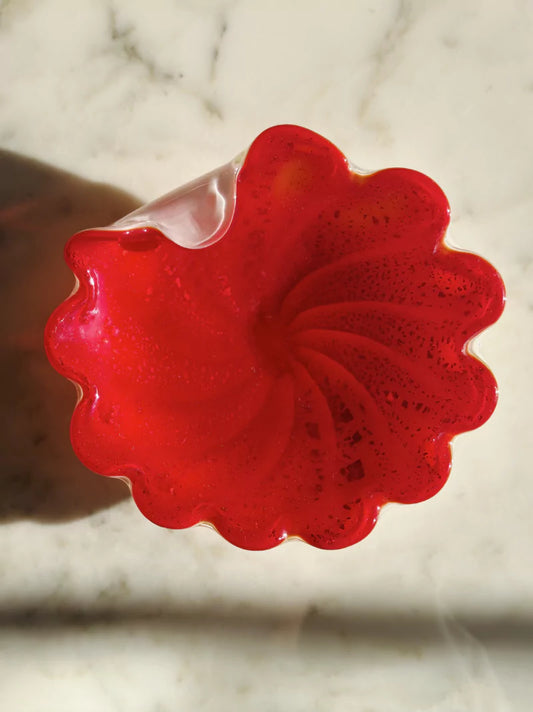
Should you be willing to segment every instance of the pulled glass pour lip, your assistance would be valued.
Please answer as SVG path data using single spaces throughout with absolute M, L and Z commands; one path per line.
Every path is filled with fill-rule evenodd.
M 127 230 L 142 227 L 152 227 L 158 230 L 174 243 L 189 249 L 201 249 L 214 244 L 223 238 L 232 222 L 236 204 L 237 184 L 239 172 L 245 161 L 249 149 L 246 149 L 229 162 L 144 205 L 120 219 L 105 229 Z M 365 170 L 346 160 L 351 172 L 360 176 L 370 175 L 375 171 Z

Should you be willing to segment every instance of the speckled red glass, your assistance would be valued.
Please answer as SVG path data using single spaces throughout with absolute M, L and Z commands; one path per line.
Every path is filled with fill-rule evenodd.
M 70 239 L 65 256 L 80 286 L 54 313 L 45 331 L 47 351 L 54 368 L 80 385 L 83 393 L 73 415 L 71 437 L 79 459 L 101 475 L 128 477 L 136 504 L 149 519 L 164 527 L 183 528 L 202 521 L 212 523 L 228 541 L 248 549 L 267 549 L 294 535 L 327 550 L 347 546 L 366 536 L 374 526 L 380 506 L 387 502 L 414 503 L 433 496 L 449 476 L 451 437 L 481 425 L 495 408 L 497 390 L 492 374 L 468 350 L 468 341 L 500 316 L 505 298 L 499 274 L 480 257 L 450 249 L 442 242 L 450 213 L 445 195 L 430 178 L 409 169 L 388 169 L 367 176 L 353 172 L 344 156 L 326 139 L 298 126 L 278 126 L 265 131 L 252 143 L 237 177 L 235 212 L 223 239 L 201 250 L 181 247 L 154 228 L 83 231 Z

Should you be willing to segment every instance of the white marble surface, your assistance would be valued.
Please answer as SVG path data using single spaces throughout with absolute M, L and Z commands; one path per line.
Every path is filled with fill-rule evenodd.
M 153 711 L 362 712 L 527 712 L 533 696 L 533 574 L 531 550 L 533 499 L 531 417 L 533 150 L 533 3 L 529 0 L 405 0 L 398 2 L 287 0 L 5 0 L 0 3 L 0 183 L 2 326 L 2 469 L 0 475 L 0 707 L 11 712 Z M 75 395 L 70 385 L 50 370 L 42 354 L 41 331 L 49 311 L 70 291 L 71 279 L 61 260 L 62 243 L 75 229 L 111 222 L 140 204 L 232 158 L 266 125 L 300 122 L 332 139 L 357 164 L 371 169 L 400 164 L 428 173 L 446 190 L 452 206 L 451 242 L 484 255 L 502 271 L 509 292 L 504 318 L 480 338 L 479 349 L 499 379 L 501 396 L 495 415 L 482 429 L 456 439 L 452 477 L 438 497 L 413 507 L 389 506 L 369 538 L 352 549 L 327 554 L 294 541 L 264 554 L 238 551 L 206 528 L 168 533 L 143 520 L 120 485 L 86 472 L 69 451 L 67 426 Z

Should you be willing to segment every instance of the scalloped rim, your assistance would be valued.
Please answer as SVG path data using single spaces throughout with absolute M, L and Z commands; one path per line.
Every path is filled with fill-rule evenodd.
M 238 176 L 247 156 L 249 147 L 231 161 L 208 173 L 144 205 L 110 225 L 103 228 L 91 228 L 107 232 L 122 232 L 142 228 L 154 228 L 171 241 L 186 249 L 203 249 L 223 239 L 232 224 L 236 203 Z M 213 229 L 204 234 L 202 238 L 194 240 L 180 238 L 178 232 L 181 227 L 192 227 L 187 221 L 170 224 L 163 219 L 167 210 L 175 210 L 176 203 L 186 200 L 193 192 L 205 190 L 205 196 L 214 195 L 218 211 Z M 490 371 L 486 363 L 476 352 L 476 343 L 479 337 L 497 321 L 503 311 L 506 301 L 505 286 L 500 275 L 502 290 L 502 303 L 490 324 L 466 341 L 463 348 L 464 352 L 481 363 Z M 353 544 L 364 538 L 372 531 L 383 508 L 388 505 L 403 504 L 393 501 L 387 501 L 373 504 L 374 515 L 368 518 L 368 525 L 361 536 L 354 540 Z M 257 551 L 232 541 L 211 521 L 201 520 L 182 529 L 187 529 L 198 526 L 207 526 L 215 531 L 228 543 L 239 548 Z M 161 526 L 147 515 L 139 505 L 133 491 L 133 484 L 131 478 L 124 474 L 110 474 L 104 476 L 122 480 L 129 488 L 134 502 L 139 510 L 146 518 L 157 526 Z M 282 538 L 261 550 L 268 550 L 290 541 L 302 541 L 316 548 L 321 548 L 299 534 L 287 534 Z M 76 407 L 88 396 L 88 389 L 78 382 L 67 376 L 75 387 L 77 395 Z M 378 172 L 362 169 L 345 157 L 350 173 L 366 177 Z M 442 244 L 451 251 L 476 254 L 451 244 L 447 239 L 448 229 L 442 239 Z M 71 293 L 64 303 L 78 292 L 80 285 L 79 279 L 74 275 L 74 285 Z M 451 451 L 453 442 L 460 433 L 447 437 L 447 444 Z M 46 348 L 50 362 L 60 372 L 62 370 Z M 328 547 L 328 551 L 347 547 L 344 543 L 341 547 Z M 495 404 L 498 399 L 498 389 L 496 385 Z M 221 179 L 226 181 L 226 186 L 222 185 Z

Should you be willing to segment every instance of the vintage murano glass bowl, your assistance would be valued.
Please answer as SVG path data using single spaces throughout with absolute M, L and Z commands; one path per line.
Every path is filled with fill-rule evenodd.
M 137 506 L 150 520 L 165 527 L 182 528 L 207 521 L 229 541 L 247 549 L 266 549 L 294 536 L 322 548 L 343 548 L 365 537 L 373 527 L 380 509 L 386 502 L 415 503 L 433 496 L 450 474 L 450 439 L 485 422 L 495 407 L 497 390 L 493 375 L 468 349 L 472 338 L 499 317 L 505 300 L 500 275 L 481 257 L 451 249 L 443 242 L 450 215 L 447 200 L 437 184 L 417 171 L 393 168 L 367 174 L 355 169 L 335 146 L 317 134 L 297 126 L 277 126 L 264 131 L 238 159 L 107 227 L 79 232 L 68 241 L 65 258 L 76 277 L 76 289 L 52 316 L 45 331 L 46 348 L 53 367 L 78 385 L 79 399 L 72 418 L 71 439 L 80 461 L 99 474 L 128 480 Z

